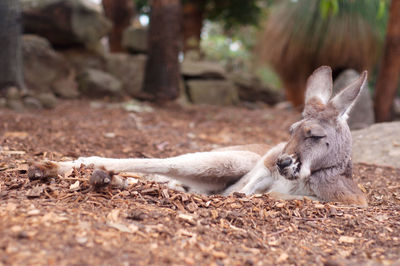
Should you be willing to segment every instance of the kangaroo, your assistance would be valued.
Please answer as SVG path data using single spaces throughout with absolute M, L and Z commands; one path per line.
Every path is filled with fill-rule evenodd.
M 260 193 L 270 193 L 273 197 L 283 199 L 301 199 L 305 197 L 320 201 L 337 202 L 350 205 L 367 206 L 366 198 L 352 178 L 352 169 L 351 150 L 352 142 L 351 135 L 347 122 L 348 114 L 358 97 L 367 79 L 367 71 L 363 72 L 359 78 L 331 99 L 332 89 L 332 72 L 330 67 L 323 66 L 315 70 L 308 79 L 302 120 L 295 123 L 290 127 L 290 139 L 285 143 L 281 143 L 270 150 L 266 149 L 265 145 L 259 144 L 235 146 L 217 149 L 207 152 L 191 153 L 169 158 L 161 159 L 154 158 L 148 159 L 139 158 L 119 159 L 96 157 L 81 157 L 74 161 L 58 162 L 49 161 L 33 164 L 28 171 L 29 178 L 36 179 L 56 176 L 81 165 L 93 165 L 95 169 L 90 181 L 94 185 L 108 185 L 114 179 L 121 181 L 117 174 L 123 172 L 134 172 L 146 175 L 156 175 L 181 182 L 184 186 L 188 187 L 191 192 L 228 195 L 234 192 L 249 194 Z

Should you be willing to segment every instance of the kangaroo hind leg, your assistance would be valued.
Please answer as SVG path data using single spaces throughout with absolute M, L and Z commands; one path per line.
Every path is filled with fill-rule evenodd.
M 97 169 L 102 169 L 117 174 L 121 172 L 133 172 L 147 174 L 154 174 L 163 175 L 181 181 L 184 185 L 206 191 L 216 191 L 224 189 L 229 184 L 236 181 L 252 169 L 260 158 L 258 154 L 246 151 L 215 151 L 213 152 L 207 152 L 191 153 L 163 159 L 139 159 L 135 158 L 125 159 L 119 159 L 96 157 L 83 157 L 74 161 L 62 162 L 48 162 L 35 164 L 30 168 L 29 175 L 38 178 L 53 176 L 67 172 L 74 167 L 78 167 L 82 164 L 87 165 L 92 165 Z

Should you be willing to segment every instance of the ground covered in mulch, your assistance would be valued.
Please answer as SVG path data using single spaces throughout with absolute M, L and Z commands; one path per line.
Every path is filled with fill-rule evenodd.
M 238 193 L 228 197 L 196 195 L 173 191 L 160 184 L 140 180 L 125 191 L 109 188 L 99 191 L 92 190 L 87 181 L 93 169 L 82 167 L 66 175 L 46 181 L 29 181 L 26 172 L 29 162 L 46 159 L 57 160 L 92 155 L 115 157 L 164 157 L 230 145 L 256 143 L 276 144 L 288 137 L 287 128 L 300 117 L 296 112 L 266 108 L 259 109 L 207 107 L 203 106 L 184 108 L 174 104 L 162 107 L 145 108 L 137 104 L 126 105 L 124 110 L 117 103 L 64 102 L 54 110 L 18 113 L 0 109 L 0 265 L 37 265 L 41 264 L 66 265 L 163 265 L 167 264 L 190 265 L 263 265 L 274 264 L 381 265 L 400 264 L 400 170 L 368 165 L 355 165 L 354 177 L 368 196 L 369 208 L 360 208 L 308 201 L 277 201 L 265 195 L 244 196 Z

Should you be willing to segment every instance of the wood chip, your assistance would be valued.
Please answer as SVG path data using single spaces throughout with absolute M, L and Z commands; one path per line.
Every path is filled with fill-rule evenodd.
M 346 236 L 342 236 L 339 238 L 339 242 L 344 243 L 352 244 L 354 243 L 356 239 L 355 237 Z
M 181 213 L 181 214 L 178 215 L 177 218 L 182 221 L 186 222 L 192 225 L 195 225 L 196 224 L 195 220 L 193 216 Z
M 110 227 L 118 230 L 122 232 L 131 233 L 132 233 L 132 230 L 127 226 L 121 223 L 114 222 L 110 221 L 109 222 L 108 220 L 107 225 Z
M 281 254 L 277 260 L 277 263 L 281 263 L 287 260 L 289 256 L 288 255 L 286 252 L 285 252 L 281 253 Z
M 69 189 L 71 190 L 75 190 L 79 189 L 80 182 L 78 181 L 76 181 L 76 182 L 70 185 Z

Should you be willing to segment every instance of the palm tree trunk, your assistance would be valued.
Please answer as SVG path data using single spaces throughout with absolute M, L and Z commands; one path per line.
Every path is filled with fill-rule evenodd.
M 23 79 L 22 51 L 21 48 L 21 16 L 19 0 L 1 0 L 0 3 L 0 66 L 0 94 L 4 94 L 7 88 L 14 86 L 20 89 L 25 89 Z
M 377 79 L 376 92 L 374 103 L 376 122 L 390 121 L 392 118 L 393 103 L 399 83 L 400 69 L 400 0 L 392 0 L 390 6 L 389 19 L 387 29 L 387 33 L 385 42 L 383 59 L 382 60 L 379 74 Z
M 162 101 L 176 99 L 179 95 L 179 78 L 180 74 L 178 57 L 181 45 L 181 7 L 180 0 L 153 0 L 151 8 L 148 43 L 148 57 L 146 67 L 143 90 L 151 100 Z
M 201 33 L 203 25 L 204 11 L 204 0 L 192 0 L 184 3 L 183 8 L 183 39 L 184 37 L 183 43 L 184 47 L 183 48 L 184 52 L 191 50 L 195 50 L 196 52 L 200 52 L 200 47 Z
M 122 52 L 125 50 L 122 46 L 122 36 L 124 31 L 129 25 L 134 14 L 134 0 L 102 0 L 102 3 L 106 17 L 110 19 L 113 23 L 113 27 L 109 35 L 109 43 L 111 52 Z

